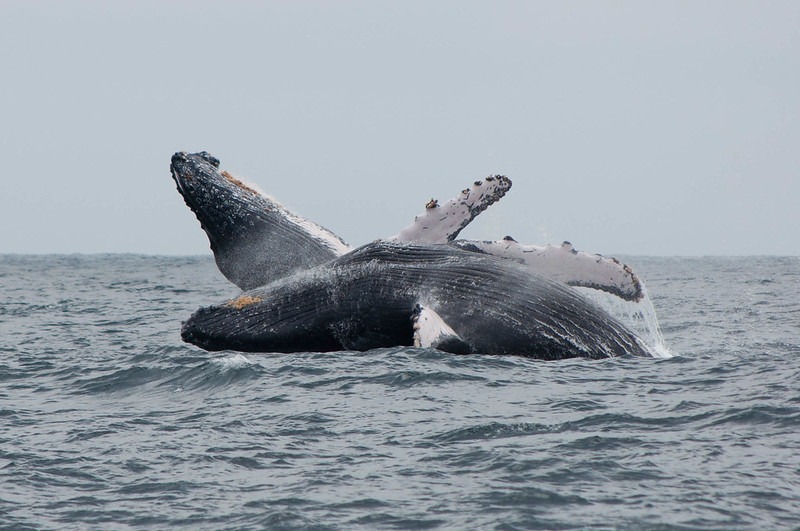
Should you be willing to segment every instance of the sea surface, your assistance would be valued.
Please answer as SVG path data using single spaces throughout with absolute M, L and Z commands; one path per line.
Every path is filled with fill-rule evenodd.
M 545 361 L 509 356 L 457 356 L 426 349 L 394 348 L 362 352 L 279 354 L 209 353 L 180 341 L 180 325 L 195 309 L 236 295 L 238 291 L 220 275 L 210 257 L 161 257 L 130 255 L 0 256 L 0 528 L 19 529 L 281 529 L 800 529 L 800 257 L 664 258 L 625 257 L 646 282 L 671 358 Z

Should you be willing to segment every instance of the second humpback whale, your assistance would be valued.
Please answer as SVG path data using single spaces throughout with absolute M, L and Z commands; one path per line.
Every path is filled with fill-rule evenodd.
M 459 353 L 514 354 L 550 359 L 580 356 L 594 358 L 627 354 L 648 355 L 647 347 L 632 331 L 566 285 L 592 287 L 634 302 L 642 297 L 642 287 L 631 269 L 615 260 L 576 251 L 566 242 L 561 246 L 522 246 L 509 237 L 499 241 L 454 240 L 468 223 L 507 192 L 512 182 L 503 176 L 488 176 L 441 205 L 432 199 L 424 212 L 396 235 L 353 250 L 332 232 L 284 208 L 273 198 L 219 169 L 219 160 L 205 152 L 190 154 L 181 151 L 172 157 L 171 173 L 187 205 L 193 210 L 207 234 L 220 272 L 246 292 L 231 301 L 198 310 L 182 327 L 183 339 L 209 350 L 227 349 L 280 352 L 361 349 L 411 344 Z
M 303 269 L 318 265 L 349 252 L 352 248 L 331 231 L 285 208 L 276 200 L 219 168 L 220 161 L 206 152 L 193 153 L 179 152 L 173 155 L 170 168 L 177 186 L 187 205 L 196 215 L 207 235 L 219 269 L 232 282 L 242 289 L 250 289 Z M 609 293 L 629 301 L 640 301 L 643 295 L 641 283 L 629 267 L 614 259 L 575 250 L 567 241 L 560 245 L 523 245 L 508 236 L 498 241 L 456 240 L 459 232 L 478 215 L 505 195 L 511 187 L 511 181 L 504 176 L 490 176 L 473 184 L 455 197 L 441 204 L 433 199 L 426 204 L 425 210 L 397 234 L 385 239 L 396 242 L 431 243 L 453 242 L 465 250 L 502 257 L 525 265 L 534 272 L 571 286 L 591 288 Z

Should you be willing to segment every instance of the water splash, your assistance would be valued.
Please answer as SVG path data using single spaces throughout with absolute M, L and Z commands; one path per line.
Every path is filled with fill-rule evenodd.
M 575 288 L 606 311 L 626 325 L 642 339 L 649 353 L 655 358 L 672 358 L 675 354 L 666 345 L 659 326 L 655 309 L 646 287 L 642 281 L 641 285 L 643 294 L 643 298 L 638 302 L 627 301 L 605 292 L 587 288 Z
M 219 365 L 224 371 L 228 370 L 244 368 L 252 365 L 255 363 L 243 355 L 238 353 L 231 356 L 214 359 L 210 360 L 214 363 Z

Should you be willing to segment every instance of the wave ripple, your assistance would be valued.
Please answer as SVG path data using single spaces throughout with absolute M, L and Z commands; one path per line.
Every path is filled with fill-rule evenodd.
M 37 529 L 130 527 L 253 528 L 431 528 L 559 529 L 566 528 L 750 529 L 800 527 L 800 369 L 793 361 L 800 350 L 800 278 L 797 259 L 630 259 L 648 283 L 673 358 L 543 361 L 509 357 L 455 356 L 431 350 L 396 348 L 365 352 L 273 354 L 204 353 L 179 341 L 180 321 L 200 306 L 235 294 L 208 259 L 128 256 L 0 257 L 0 414 L 0 528 Z

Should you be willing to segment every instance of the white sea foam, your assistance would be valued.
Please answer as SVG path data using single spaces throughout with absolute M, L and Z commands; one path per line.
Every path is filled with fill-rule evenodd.
M 254 362 L 245 356 L 239 353 L 230 356 L 213 359 L 212 362 L 220 365 L 223 370 L 240 369 L 254 364 Z

